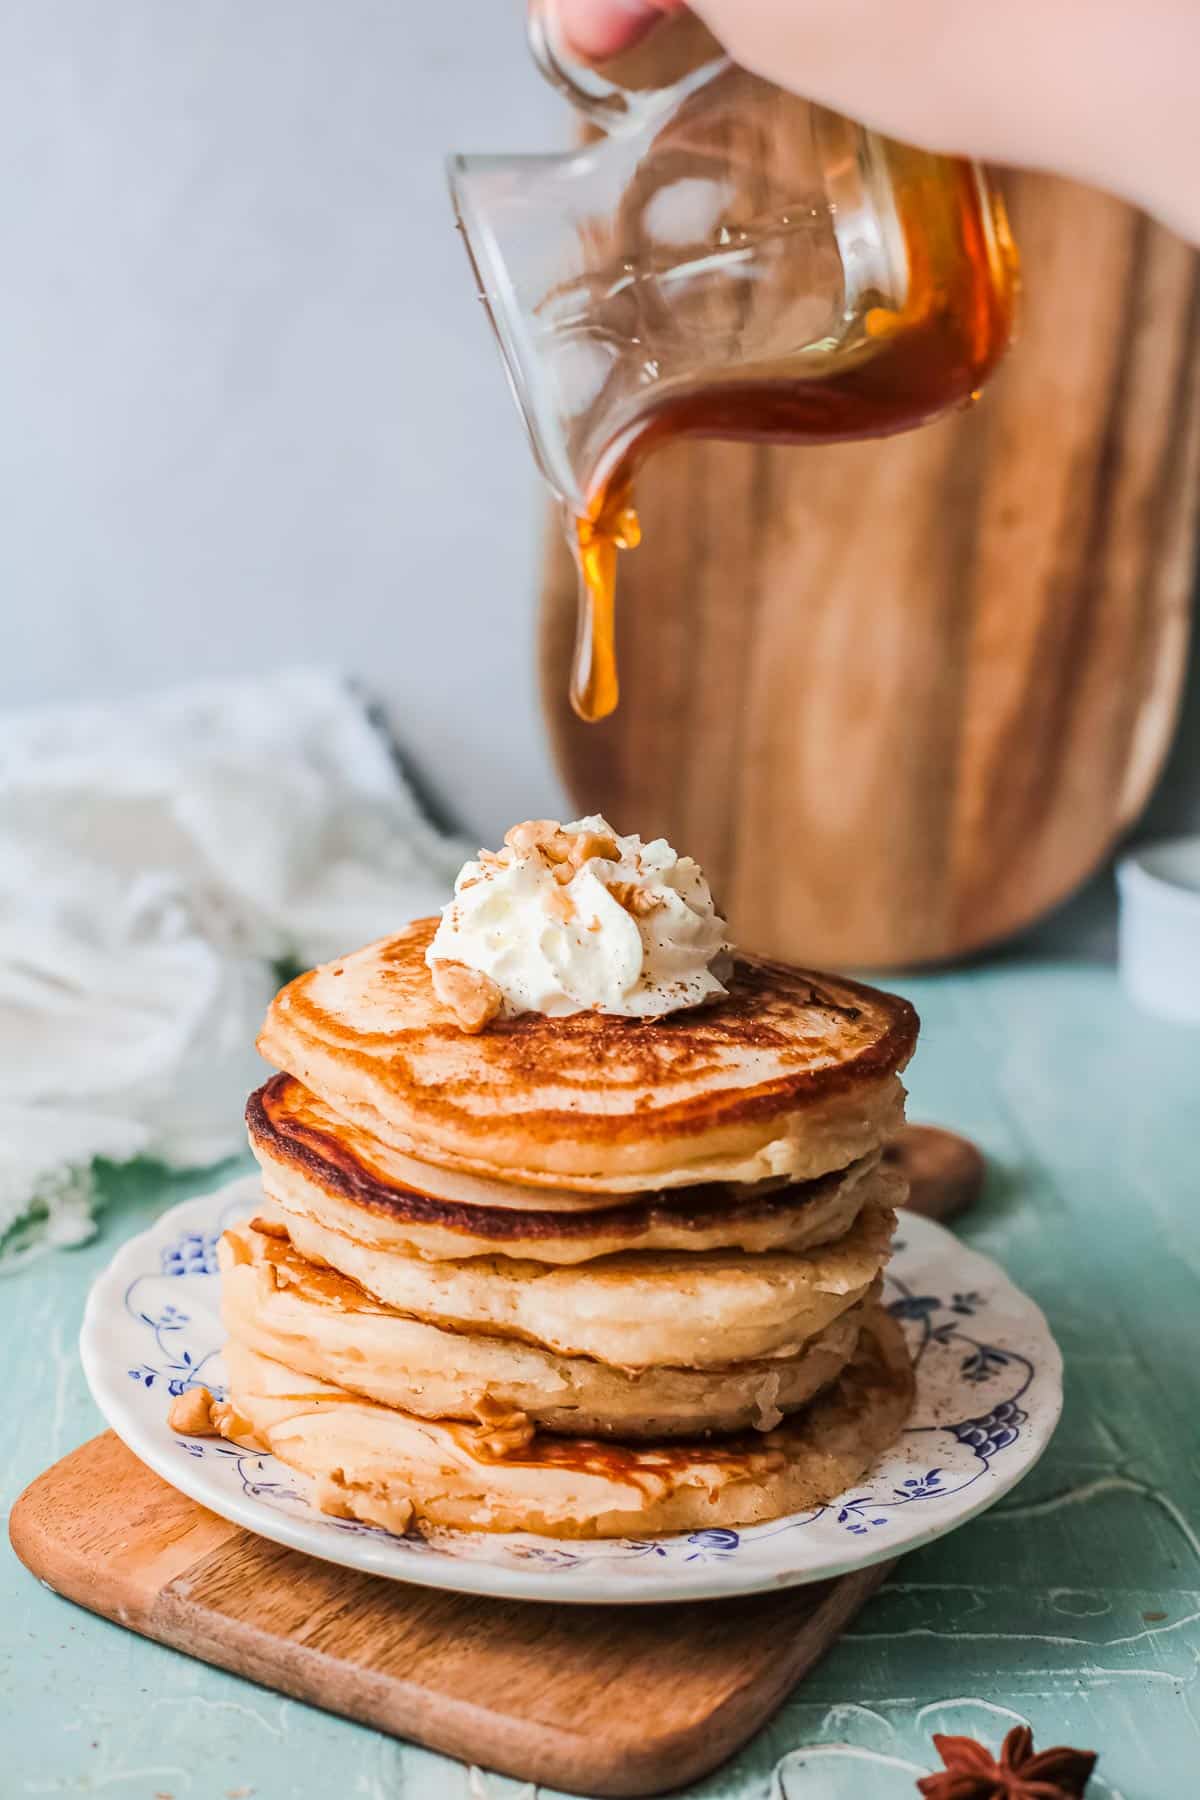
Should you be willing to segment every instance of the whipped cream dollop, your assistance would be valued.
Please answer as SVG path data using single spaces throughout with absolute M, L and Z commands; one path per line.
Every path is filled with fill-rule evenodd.
M 645 843 L 636 835 L 620 836 L 597 814 L 563 826 L 556 821 L 531 821 L 510 829 L 501 852 L 484 852 L 463 866 L 426 958 L 437 977 L 438 965 L 457 964 L 479 972 L 498 988 L 500 1009 L 507 1016 L 532 1011 L 556 1017 L 591 1010 L 632 1018 L 659 1016 L 704 1003 L 727 992 L 720 977 L 729 967 L 726 923 L 716 910 L 707 881 L 695 860 L 677 854 L 664 838 Z

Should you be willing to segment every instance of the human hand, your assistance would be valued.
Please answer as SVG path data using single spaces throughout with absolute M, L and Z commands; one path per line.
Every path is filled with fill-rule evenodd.
M 561 23 L 569 42 L 585 58 L 601 60 L 630 47 L 667 13 L 681 11 L 685 0 L 560 0 L 559 11 Z
M 1200 57 L 1200 9 L 1193 0 L 1034 0 L 1006 0 L 1004 5 L 964 5 L 961 0 L 695 0 L 693 9 L 737 61 L 772 80 L 889 134 L 932 149 L 1064 174 L 1119 192 L 1154 212 L 1194 241 L 1200 241 L 1200 112 L 1192 91 Z M 683 0 L 556 0 L 564 36 L 583 57 L 601 60 L 633 44 Z

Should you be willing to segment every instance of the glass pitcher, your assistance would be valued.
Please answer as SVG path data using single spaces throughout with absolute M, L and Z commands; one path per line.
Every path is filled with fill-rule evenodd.
M 538 464 L 565 509 L 582 576 L 580 626 L 572 700 L 583 717 L 602 717 L 617 701 L 612 608 L 617 550 L 638 541 L 631 480 L 647 450 L 678 435 L 700 435 L 814 443 L 881 435 L 913 427 L 974 398 L 1010 341 L 1018 269 L 1002 206 L 977 165 L 901 145 L 747 73 L 704 38 L 676 80 L 657 88 L 628 89 L 570 62 L 554 39 L 553 0 L 533 0 L 529 10 L 530 47 L 543 71 L 597 131 L 582 146 L 559 154 L 454 157 L 448 169 L 454 205 Z M 659 27 L 691 46 L 680 26 Z

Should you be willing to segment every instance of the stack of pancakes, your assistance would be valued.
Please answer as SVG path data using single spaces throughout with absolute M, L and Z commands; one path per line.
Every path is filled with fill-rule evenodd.
M 857 1479 L 900 1430 L 912 1401 L 912 1373 L 899 1331 L 878 1303 L 902 1183 L 879 1156 L 904 1115 L 900 1074 L 914 1047 L 918 1020 L 906 1002 L 842 980 L 738 956 L 724 1000 L 659 1019 L 523 1014 L 468 1036 L 435 996 L 425 958 L 437 921 L 423 919 L 396 936 L 301 976 L 272 1002 L 259 1047 L 282 1071 L 250 1098 L 247 1120 L 265 1191 L 260 1216 L 224 1236 L 221 1253 L 230 1391 L 221 1429 L 269 1449 L 308 1478 L 323 1510 L 400 1530 L 414 1524 L 586 1536 L 633 1535 L 762 1520 L 823 1502 Z

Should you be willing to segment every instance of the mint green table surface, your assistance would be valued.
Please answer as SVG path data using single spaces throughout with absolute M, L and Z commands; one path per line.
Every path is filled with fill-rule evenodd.
M 911 1077 L 910 1115 L 965 1130 L 989 1154 L 989 1191 L 962 1234 L 1001 1261 L 1046 1310 L 1066 1356 L 1068 1398 L 1057 1438 L 1037 1471 L 991 1513 L 905 1561 L 842 1642 L 734 1763 L 692 1791 L 708 1800 L 897 1800 L 914 1795 L 912 1765 L 931 1766 L 930 1732 L 959 1729 L 995 1742 L 1012 1721 L 1029 1720 L 1040 1743 L 1063 1741 L 1101 1750 L 1097 1800 L 1192 1800 L 1200 1785 L 1200 1031 L 1152 1023 L 1129 1008 L 1108 968 L 1007 960 L 970 972 L 898 982 L 921 1007 L 925 1034 Z M 5 1548 L 0 1591 L 0 1797 L 101 1794 L 107 1800 L 514 1800 L 532 1792 L 294 1703 L 142 1640 L 69 1605 L 38 1586 Z M 77 1362 L 76 1339 L 87 1283 L 122 1238 L 142 1228 L 157 1209 L 204 1186 L 138 1169 L 110 1178 L 111 1201 L 98 1240 L 0 1280 L 0 1355 L 7 1378 L 2 1487 L 6 1506 L 32 1476 L 100 1427 Z

